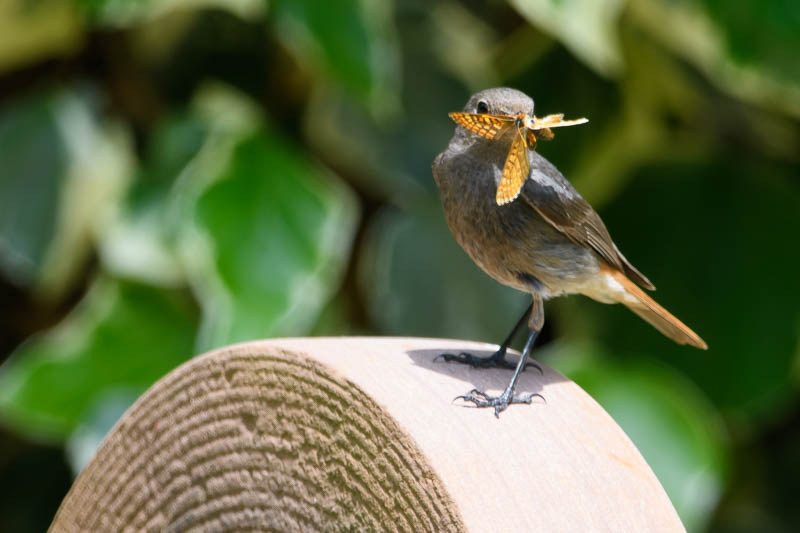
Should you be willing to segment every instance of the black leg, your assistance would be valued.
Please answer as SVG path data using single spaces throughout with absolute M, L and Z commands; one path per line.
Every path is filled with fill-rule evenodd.
M 514 337 L 521 327 L 528 319 L 533 307 L 532 302 L 517 322 L 500 347 L 493 355 L 487 358 L 477 357 L 465 352 L 458 354 L 445 353 L 439 355 L 434 358 L 435 361 L 441 358 L 448 362 L 452 361 L 470 365 L 477 368 L 482 368 L 497 367 L 510 369 L 514 369 L 517 365 L 505 359 L 506 352 Z M 541 372 L 541 367 L 534 362 L 528 362 L 525 367 L 532 366 L 536 368 Z
M 491 396 L 481 391 L 474 389 L 466 394 L 456 397 L 456 399 L 462 399 L 473 403 L 478 407 L 494 407 L 495 416 L 499 418 L 499 413 L 506 409 L 510 404 L 520 403 L 531 404 L 532 398 L 538 396 L 544 400 L 544 397 L 538 393 L 531 393 L 515 396 L 514 391 L 520 375 L 523 370 L 534 343 L 539 332 L 538 330 L 532 330 L 525 345 L 520 359 L 510 382 L 504 392 L 499 396 Z
M 505 361 L 504 356 L 514 337 L 522 326 L 528 319 L 533 307 L 533 303 L 531 303 L 523 314 L 517 322 L 506 338 L 503 342 L 500 348 L 497 353 L 501 353 L 500 360 Z

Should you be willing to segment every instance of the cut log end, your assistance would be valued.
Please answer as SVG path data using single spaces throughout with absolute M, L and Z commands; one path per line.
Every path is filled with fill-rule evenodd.
M 491 353 L 491 346 L 462 341 L 392 338 L 273 339 L 236 345 L 192 359 L 157 382 L 124 415 L 75 482 L 50 527 L 53 532 L 103 531 L 352 530 L 468 531 L 637 530 L 682 531 L 682 525 L 658 481 L 628 438 L 606 413 L 576 385 L 551 369 L 525 372 L 517 391 L 541 393 L 547 404 L 513 405 L 496 420 L 491 411 L 452 404 L 452 398 L 476 387 L 494 392 L 504 388 L 511 374 L 503 370 L 480 370 L 433 360 L 438 353 L 466 350 Z

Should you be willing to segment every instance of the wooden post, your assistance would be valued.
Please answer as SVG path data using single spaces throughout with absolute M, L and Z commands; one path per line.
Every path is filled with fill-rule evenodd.
M 479 370 L 433 360 L 438 353 L 465 351 L 490 353 L 497 347 L 464 341 L 411 338 L 300 338 L 270 340 L 234 345 L 198 357 L 177 368 L 154 385 L 123 415 L 66 496 L 51 526 L 52 532 L 117 531 L 218 531 L 241 530 L 282 531 L 469 531 L 473 532 L 530 531 L 684 531 L 679 518 L 651 469 L 612 418 L 576 384 L 546 366 L 543 375 L 531 368 L 522 375 L 518 392 L 541 392 L 547 403 L 535 399 L 533 405 L 512 405 L 496 419 L 492 410 L 461 406 L 452 398 L 475 387 L 500 392 L 511 376 L 507 370 Z

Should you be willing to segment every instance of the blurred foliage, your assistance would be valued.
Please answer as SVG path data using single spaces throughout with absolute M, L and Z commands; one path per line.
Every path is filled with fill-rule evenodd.
M 23 100 L 16 106 L 7 106 L 0 114 L 0 155 L 3 161 L 0 178 L 0 268 L 11 281 L 20 286 L 31 288 L 44 298 L 58 298 L 68 287 L 84 264 L 90 251 L 91 236 L 107 214 L 118 202 L 127 181 L 132 157 L 127 136 L 112 124 L 103 124 L 91 107 L 91 94 L 81 86 L 72 91 L 65 90 L 35 94 Z
M 193 354 L 233 342 L 270 336 L 325 334 L 423 335 L 500 341 L 527 303 L 525 297 L 490 280 L 461 251 L 444 224 L 429 166 L 454 132 L 446 113 L 460 108 L 472 92 L 493 85 L 512 85 L 534 96 L 538 115 L 558 112 L 592 119 L 539 147 L 599 210 L 621 250 L 658 285 L 657 299 L 701 334 L 712 347 L 706 354 L 675 345 L 624 309 L 575 298 L 552 301 L 538 355 L 585 387 L 620 423 L 658 475 L 689 531 L 792 531 L 800 521 L 792 495 L 800 492 L 799 283 L 796 279 L 800 156 L 800 6 L 788 0 L 507 0 L 482 4 L 466 0 L 319 3 L 308 0 L 8 0 L 0 8 L 0 358 L 0 419 L 9 433 L 0 433 L 0 531 L 44 530 L 66 488 L 60 446 L 78 471 L 119 415 L 151 383 Z
M 151 287 L 99 279 L 79 306 L 55 328 L 47 333 L 24 344 L 5 364 L 0 391 L 0 406 L 8 424 L 41 438 L 63 439 L 74 429 L 93 401 L 111 387 L 122 384 L 137 388 L 141 393 L 151 383 L 191 355 L 196 320 L 192 308 L 175 295 Z

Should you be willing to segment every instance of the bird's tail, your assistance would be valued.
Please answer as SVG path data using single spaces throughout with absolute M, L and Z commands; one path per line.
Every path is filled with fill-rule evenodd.
M 630 298 L 625 298 L 622 303 L 669 338 L 680 344 L 687 344 L 705 350 L 708 346 L 696 333 L 652 299 L 640 288 L 619 271 L 609 272 L 622 287 Z

